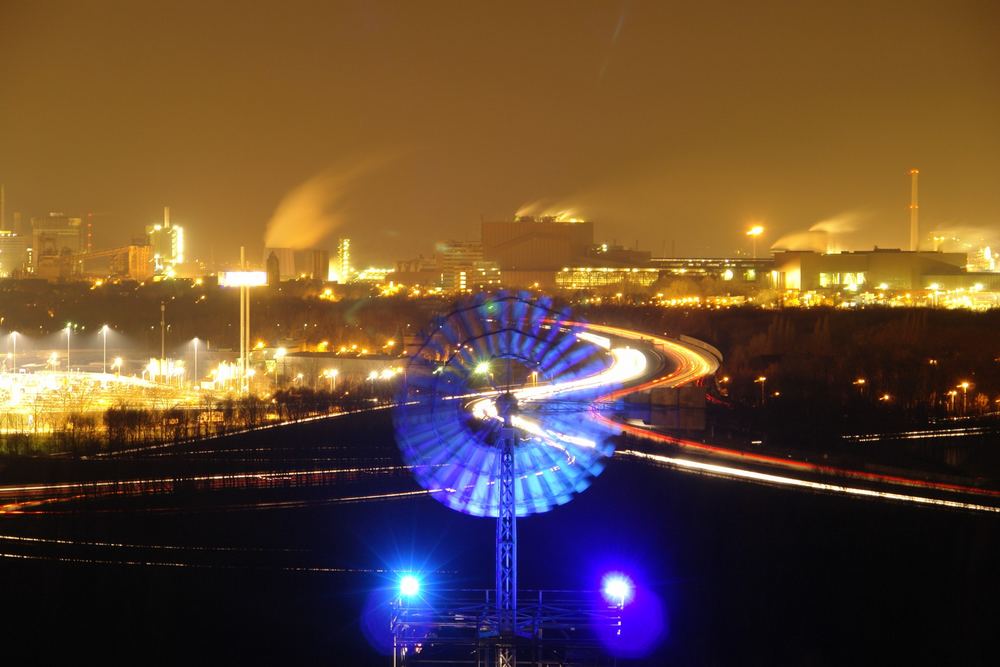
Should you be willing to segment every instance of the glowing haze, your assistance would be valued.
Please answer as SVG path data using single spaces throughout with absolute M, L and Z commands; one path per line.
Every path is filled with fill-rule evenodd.
M 500 3 L 347 1 L 228 4 L 179 0 L 165 3 L 53 0 L 0 3 L 0 178 L 5 187 L 7 217 L 106 212 L 94 227 L 97 248 L 123 246 L 169 204 L 184 226 L 191 256 L 226 261 L 262 242 L 304 248 L 332 235 L 352 237 L 359 261 L 385 263 L 429 253 L 437 241 L 478 239 L 480 219 L 508 218 L 521 208 L 594 220 L 598 241 L 699 256 L 750 252 L 745 230 L 757 220 L 766 228 L 759 247 L 847 209 L 872 212 L 855 234 L 870 247 L 908 246 L 909 168 L 920 168 L 920 228 L 1000 227 L 1000 39 L 1000 3 L 979 0 L 827 3 L 788 0 L 718 3 L 593 0 Z M 380 169 L 358 169 L 348 159 L 388 148 L 401 156 Z

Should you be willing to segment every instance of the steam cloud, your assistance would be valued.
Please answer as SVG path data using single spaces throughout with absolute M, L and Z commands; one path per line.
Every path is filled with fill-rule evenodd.
M 782 236 L 772 244 L 771 250 L 831 252 L 837 252 L 843 249 L 846 239 L 858 231 L 861 222 L 866 216 L 859 212 L 845 212 L 831 218 L 815 223 L 804 232 L 796 232 Z
M 265 246 L 275 248 L 307 249 L 314 247 L 343 223 L 347 198 L 358 180 L 386 162 L 386 157 L 374 157 L 346 166 L 332 167 L 314 176 L 291 191 L 281 200 L 266 227 Z
M 929 247 L 947 252 L 973 252 L 984 247 L 989 247 L 995 250 L 1000 247 L 1000 229 L 948 223 L 942 223 L 929 233 L 929 240 L 925 242 Z
M 539 200 L 527 203 L 521 206 L 516 213 L 517 216 L 553 217 L 560 220 L 568 220 L 582 217 L 578 210 L 571 208 L 566 205 L 561 205 L 551 200 Z

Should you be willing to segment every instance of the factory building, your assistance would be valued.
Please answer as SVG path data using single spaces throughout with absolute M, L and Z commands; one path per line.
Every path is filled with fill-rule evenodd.
M 154 264 L 152 258 L 151 247 L 145 243 L 143 239 L 139 239 L 129 245 L 116 248 L 86 253 L 80 256 L 80 262 L 83 268 L 84 275 L 94 278 L 107 278 L 115 280 L 128 280 L 143 281 L 153 277 Z
M 11 231 L 3 229 L 0 233 L 0 277 L 8 277 L 20 275 L 25 271 L 28 254 L 27 239 Z
M 471 241 L 457 241 L 451 240 L 439 245 L 437 251 L 437 262 L 441 272 L 441 286 L 448 290 L 464 290 L 469 288 L 470 284 L 469 277 L 480 268 L 485 269 L 483 243 Z M 489 268 L 497 268 L 494 264 Z
M 351 263 L 351 240 L 348 238 L 343 238 L 338 241 L 337 250 L 335 275 L 330 278 L 342 284 L 349 282 L 353 278 L 354 272 Z
M 329 279 L 330 265 L 330 256 L 329 251 L 321 249 L 313 249 L 311 252 L 311 278 L 315 280 L 327 281 Z
M 268 253 L 265 263 L 267 279 L 267 284 L 269 287 L 276 288 L 280 285 L 281 280 L 280 267 L 280 263 L 276 254 L 273 250 Z
M 650 287 L 659 280 L 660 270 L 649 268 L 583 267 L 571 268 L 567 267 L 556 273 L 554 277 L 555 286 L 560 289 L 575 290 L 585 290 L 605 288 L 613 288 L 625 291 Z
M 869 290 L 875 289 L 904 290 L 926 290 L 931 281 L 927 276 L 964 276 L 967 258 L 965 253 L 949 253 L 876 248 L 871 251 L 857 251 L 823 254 L 812 251 L 776 251 L 771 277 L 774 288 L 806 291 L 826 289 Z
M 725 281 L 733 281 L 747 283 L 756 283 L 768 280 L 775 263 L 772 258 L 749 258 L 745 257 L 727 258 L 652 258 L 648 265 L 659 270 L 662 276 L 708 277 Z
M 594 245 L 594 223 L 587 221 L 567 221 L 551 217 L 519 216 L 512 220 L 502 221 L 482 221 L 481 227 L 483 261 L 495 263 L 502 273 L 508 271 L 539 270 L 558 271 L 565 267 L 585 265 Z
M 81 218 L 70 217 L 60 213 L 50 213 L 46 217 L 32 218 L 32 245 L 33 271 L 37 277 L 49 280 L 66 280 L 79 276 L 81 272 L 79 257 L 84 248 L 84 230 Z
M 174 276 L 177 266 L 185 262 L 184 253 L 184 232 L 183 227 L 171 223 L 169 207 L 164 207 L 164 214 L 162 223 L 147 226 L 146 230 L 152 254 L 153 272 L 155 276 Z
M 269 247 L 264 249 L 265 265 L 272 255 L 277 259 L 280 280 L 289 280 L 297 278 L 295 258 L 295 251 L 291 248 L 273 248 Z
M 429 259 L 421 255 L 414 259 L 396 261 L 396 271 L 391 275 L 391 279 L 397 283 L 405 285 L 440 286 L 442 279 L 438 258 Z

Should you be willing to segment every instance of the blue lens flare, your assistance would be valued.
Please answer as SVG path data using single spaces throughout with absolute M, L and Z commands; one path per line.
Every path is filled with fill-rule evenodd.
M 619 573 L 609 573 L 603 578 L 602 585 L 602 593 L 604 597 L 608 602 L 616 605 L 623 606 L 632 600 L 634 593 L 634 586 L 630 578 L 623 574 Z
M 410 598 L 419 595 L 421 586 L 420 581 L 415 575 L 404 575 L 399 582 L 399 592 L 402 597 Z

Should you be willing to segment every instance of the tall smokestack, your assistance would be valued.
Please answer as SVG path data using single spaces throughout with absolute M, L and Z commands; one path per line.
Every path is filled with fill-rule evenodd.
M 911 169 L 909 173 L 911 177 L 911 200 L 909 208 L 910 210 L 910 251 L 917 251 L 919 244 L 919 219 L 918 214 L 919 210 L 918 203 L 918 181 L 919 169 Z
M 170 210 L 169 206 L 164 206 L 164 210 L 163 227 L 170 227 Z

